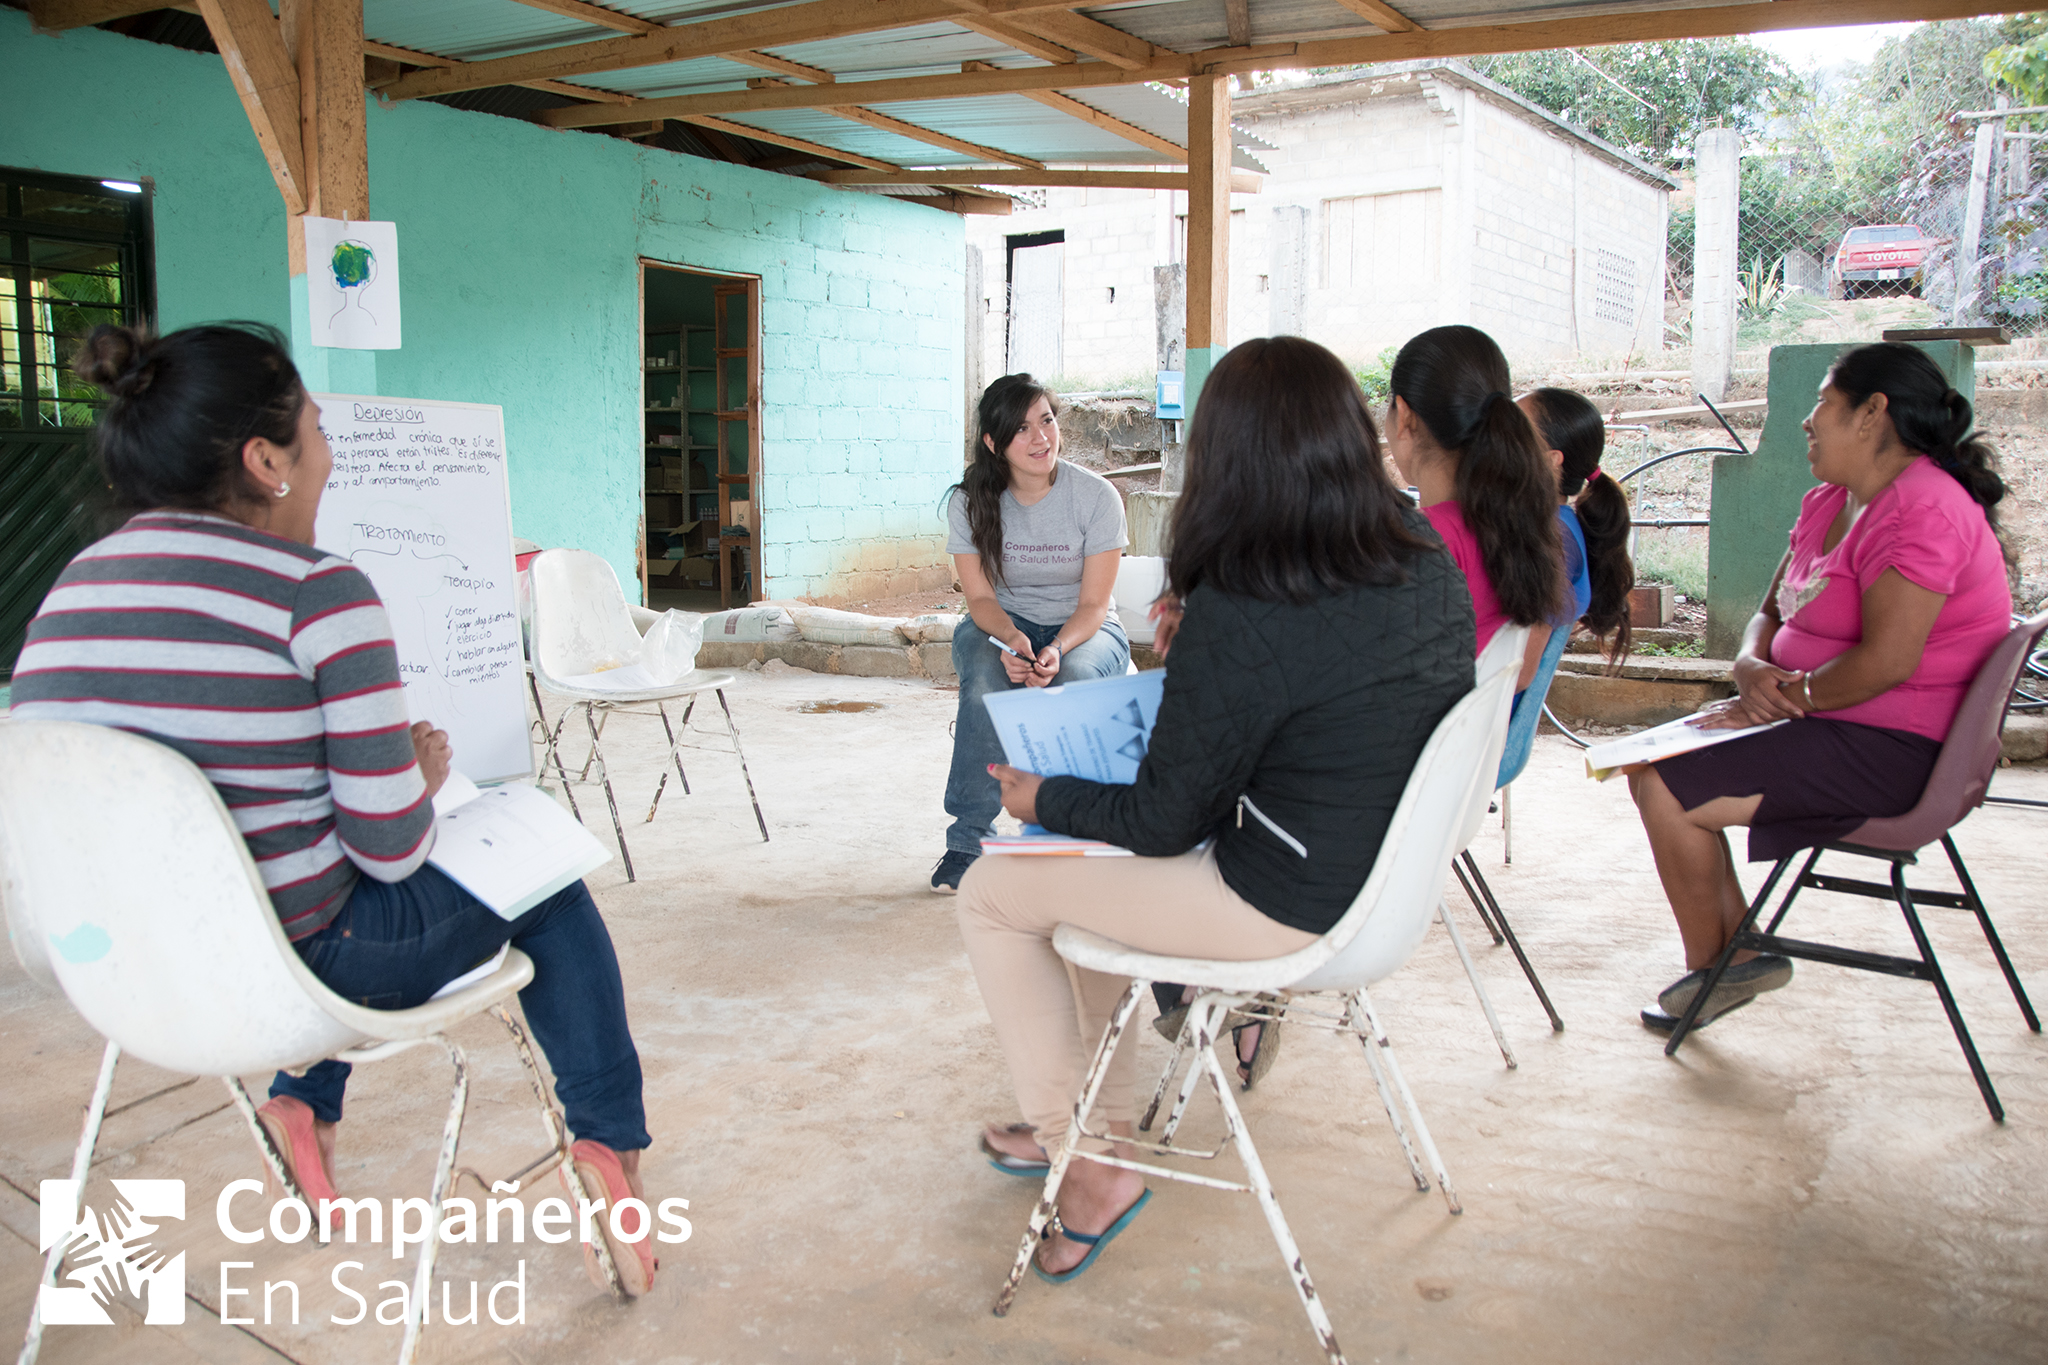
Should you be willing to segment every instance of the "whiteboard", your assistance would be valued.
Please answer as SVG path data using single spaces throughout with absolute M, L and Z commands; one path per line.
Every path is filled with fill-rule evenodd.
M 524 690 L 523 647 L 518 614 L 501 407 L 491 405 L 315 393 L 334 461 L 315 525 L 315 546 L 350 560 L 371 579 L 390 617 L 409 716 L 449 732 L 454 767 L 478 783 L 532 777 L 533 763 Z

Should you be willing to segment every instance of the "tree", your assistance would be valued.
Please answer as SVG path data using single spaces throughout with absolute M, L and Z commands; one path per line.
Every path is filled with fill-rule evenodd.
M 1674 165 L 1688 155 L 1701 130 L 1716 122 L 1755 136 L 1802 83 L 1779 58 L 1745 38 L 1628 44 L 1588 49 L 1565 49 L 1475 58 L 1471 64 L 1477 71 L 1559 117 L 1644 158 Z

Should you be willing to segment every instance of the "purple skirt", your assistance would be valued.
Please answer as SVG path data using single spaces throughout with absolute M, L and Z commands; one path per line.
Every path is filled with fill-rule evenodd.
M 1942 744 L 1916 733 L 1837 720 L 1802 718 L 1768 731 L 1660 761 L 1653 766 L 1687 812 L 1715 798 L 1763 795 L 1749 832 L 1749 861 L 1775 861 L 1803 849 L 1845 838 L 1867 820 L 1904 814 L 1919 801 Z

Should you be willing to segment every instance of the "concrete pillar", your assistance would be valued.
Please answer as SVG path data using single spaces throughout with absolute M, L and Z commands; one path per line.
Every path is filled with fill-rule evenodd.
M 969 244 L 965 247 L 964 384 L 963 461 L 971 459 L 977 428 L 977 409 L 980 397 L 989 382 L 985 370 L 985 326 L 986 304 L 984 286 L 985 252 L 980 246 Z
M 2004 119 L 1985 119 L 1978 122 L 1973 151 L 1972 168 L 1967 191 L 1964 224 L 1957 251 L 1957 282 L 1951 316 L 1952 326 L 1966 317 L 1980 315 L 1982 309 L 1976 296 L 1979 286 L 1978 256 L 1987 208 L 1992 152 Z
M 1740 136 L 1734 129 L 1716 128 L 1702 131 L 1696 148 L 1695 245 L 1692 333 L 1692 377 L 1695 390 L 1716 403 L 1725 397 L 1731 375 L 1735 348 L 1738 271 Z
M 1190 78 L 1188 122 L 1189 177 L 1187 246 L 1186 409 L 1192 419 L 1203 380 L 1228 347 L 1227 307 L 1229 283 L 1230 171 L 1234 145 L 1230 128 L 1230 79 L 1226 76 L 1198 75 Z
M 1269 276 L 1269 311 L 1268 336 L 1298 336 L 1304 333 L 1308 262 L 1309 210 L 1306 205 L 1278 205 L 1272 212 Z
M 1180 372 L 1185 369 L 1187 296 L 1185 263 L 1154 267 L 1153 274 L 1155 297 L 1156 337 L 1156 369 Z

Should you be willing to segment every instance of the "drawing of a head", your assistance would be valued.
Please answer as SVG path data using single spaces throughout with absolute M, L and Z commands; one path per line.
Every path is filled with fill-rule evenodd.
M 375 277 L 376 261 L 374 252 L 363 242 L 345 238 L 336 244 L 331 255 L 330 266 L 337 287 L 345 291 L 367 285 Z

